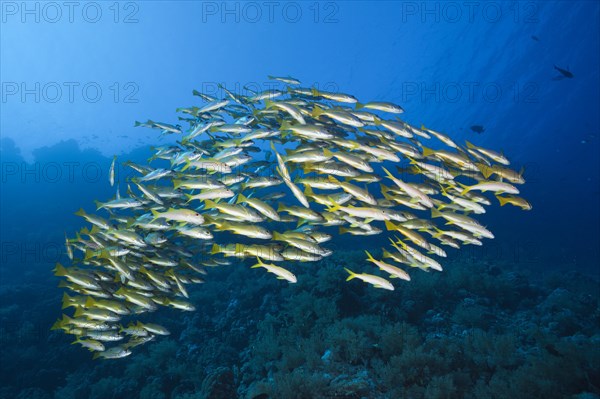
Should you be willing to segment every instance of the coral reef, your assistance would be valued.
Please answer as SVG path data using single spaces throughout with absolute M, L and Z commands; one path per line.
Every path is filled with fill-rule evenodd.
M 363 253 L 337 250 L 336 254 L 308 269 L 300 264 L 292 266 L 299 277 L 297 285 L 286 284 L 248 268 L 214 268 L 202 289 L 192 293 L 191 299 L 198 307 L 198 312 L 183 316 L 167 312 L 157 315 L 173 334 L 128 358 L 113 362 L 92 361 L 60 334 L 46 331 L 54 318 L 51 310 L 60 299 L 52 296 L 54 291 L 41 285 L 1 288 L 0 295 L 1 336 L 5 345 L 2 354 L 2 385 L 0 398 L 110 399 L 117 398 L 169 399 L 368 398 L 562 398 L 583 399 L 598 398 L 600 374 L 600 313 L 597 281 L 574 272 L 539 275 L 525 272 L 526 268 L 507 264 L 480 265 L 478 270 L 462 258 L 451 260 L 443 274 L 421 275 L 391 294 L 352 281 L 339 288 L 339 266 L 363 262 Z M 40 326 L 30 320 L 42 320 Z

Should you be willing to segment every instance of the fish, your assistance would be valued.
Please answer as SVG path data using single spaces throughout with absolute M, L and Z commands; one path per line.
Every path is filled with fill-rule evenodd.
M 400 114 L 404 113 L 404 109 L 400 106 L 389 102 L 373 101 L 374 102 L 363 103 L 365 104 L 357 103 L 354 105 L 357 110 L 364 108 L 371 109 L 384 112 L 396 114 Z
M 65 238 L 66 263 L 56 265 L 54 273 L 64 291 L 61 316 L 51 328 L 73 336 L 73 342 L 102 359 L 121 359 L 171 333 L 161 325 L 159 308 L 195 312 L 197 305 L 194 290 L 211 277 L 212 268 L 223 268 L 223 273 L 239 273 L 238 264 L 268 271 L 266 275 L 294 284 L 311 274 L 294 275 L 295 261 L 306 265 L 326 259 L 348 235 L 357 236 L 356 247 L 363 246 L 362 235 L 374 243 L 392 234 L 391 246 L 381 247 L 382 258 L 375 258 L 367 247 L 365 266 L 374 266 L 387 277 L 349 270 L 355 266 L 345 265 L 346 280 L 358 279 L 379 289 L 394 291 L 390 278 L 410 283 L 412 274 L 405 270 L 442 271 L 446 246 L 458 249 L 468 245 L 484 245 L 484 238 L 494 239 L 494 233 L 476 219 L 494 204 L 488 197 L 494 193 L 501 207 L 508 204 L 530 211 L 533 206 L 525 199 L 524 172 L 511 169 L 509 157 L 500 151 L 457 141 L 454 136 L 423 126 L 415 126 L 402 119 L 407 112 L 402 105 L 387 101 L 362 101 L 350 94 L 301 86 L 299 79 L 282 76 L 269 76 L 281 87 L 238 94 L 220 85 L 221 95 L 215 96 L 193 91 L 194 105 L 178 108 L 180 125 L 149 120 L 135 125 L 152 129 L 160 135 L 175 135 L 169 144 L 153 148 L 147 163 L 122 162 L 113 156 L 108 181 L 117 188 L 115 197 L 96 201 L 96 211 L 78 211 L 83 227 Z M 121 188 L 114 173 L 123 165 L 132 175 Z M 472 131 L 484 131 L 473 124 Z
M 480 134 L 484 132 L 485 130 L 485 128 L 481 125 L 473 125 L 469 128 L 474 132 Z
M 250 268 L 265 268 L 267 271 L 276 275 L 278 279 L 282 279 L 286 280 L 291 283 L 297 283 L 297 278 L 294 274 L 287 270 L 279 266 L 272 264 L 265 264 L 261 259 L 257 257 L 257 263 Z
M 573 78 L 574 76 L 574 74 L 567 69 L 564 69 L 554 65 L 554 69 L 558 71 L 561 75 L 559 78 Z
M 109 182 L 112 188 L 113 185 L 114 187 L 115 179 L 115 165 L 117 157 L 115 156 L 114 156 L 110 166 L 109 173 Z
M 504 206 L 504 205 L 508 204 L 519 207 L 520 208 L 524 210 L 532 210 L 532 205 L 526 200 L 520 197 L 507 195 L 505 196 L 496 195 L 497 200 L 498 199 L 500 206 Z
M 363 281 L 372 285 L 376 288 L 380 288 L 392 291 L 394 291 L 394 286 L 390 282 L 383 278 L 378 276 L 364 273 L 355 273 L 347 268 L 343 268 L 349 273 L 349 275 L 346 280 L 347 281 L 357 278 Z
M 393 265 L 387 263 L 380 260 L 376 260 L 368 251 L 365 251 L 368 257 L 368 261 L 375 264 L 377 266 L 382 270 L 390 274 L 390 278 L 399 278 L 407 281 L 411 281 L 410 275 L 403 270 Z

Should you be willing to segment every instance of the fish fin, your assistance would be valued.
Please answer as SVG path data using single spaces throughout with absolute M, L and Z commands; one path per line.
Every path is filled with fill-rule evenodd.
M 363 107 L 364 109 L 364 104 L 357 102 L 355 105 L 355 109 L 358 110 L 362 109 Z
M 245 202 L 247 201 L 247 197 L 245 196 L 241 193 L 240 194 L 239 192 L 238 197 L 236 201 L 236 204 L 243 203 L 241 202 Z
M 339 184 L 339 181 L 332 176 L 333 175 L 328 175 L 328 180 L 329 182 Z M 325 151 L 327 151 L 326 149 Z
M 219 245 L 215 243 L 215 245 L 214 243 L 211 249 L 211 252 L 210 252 L 212 255 L 220 253 L 220 249 Z
M 312 113 L 311 113 L 313 118 L 317 119 L 319 116 L 323 114 L 324 110 L 316 105 L 313 108 Z
M 384 167 L 382 167 L 382 168 L 388 177 L 395 177 Z
M 84 306 L 87 308 L 90 308 L 95 306 L 96 305 L 96 301 L 90 296 L 91 297 L 88 297 L 86 301 Z
M 84 313 L 83 308 L 79 307 L 77 307 L 74 313 L 74 317 L 79 317 L 83 315 L 84 315 Z
M 56 330 L 61 329 L 64 323 L 64 317 L 60 319 L 59 319 L 54 323 L 50 329 L 51 330 Z
M 328 199 L 332 205 L 327 208 L 328 212 L 334 212 L 341 209 L 341 205 L 337 204 L 329 195 L 328 197 Z
M 304 195 L 307 196 L 313 197 L 314 195 L 314 193 L 312 189 L 309 185 L 305 185 Z
M 494 172 L 493 168 L 481 163 L 477 163 L 475 164 L 479 170 L 483 175 L 486 178 L 484 179 L 488 179 Z
M 509 198 L 503 197 L 496 195 L 496 197 L 498 200 L 500 204 L 500 206 L 503 206 L 509 203 Z
M 427 157 L 427 156 L 435 154 L 435 151 L 427 147 L 423 146 L 421 146 L 423 152 L 422 153 L 423 157 Z
M 191 162 L 191 160 L 187 160 L 184 166 L 182 167 L 181 172 L 186 171 L 191 165 L 192 160 Z
M 397 230 L 397 226 L 395 224 L 388 220 L 385 220 L 385 225 L 387 230 L 389 231 L 393 231 Z
M 273 232 L 273 240 L 279 241 L 283 241 L 283 235 L 278 232 Z
M 56 263 L 56 265 L 54 271 L 55 276 L 65 276 L 67 273 L 67 269 L 62 265 L 60 263 Z
M 440 211 L 435 208 L 431 208 L 431 214 L 432 218 L 442 217 L 442 215 Z
M 216 207 L 216 203 L 217 202 L 207 199 L 204 201 L 205 207 L 204 209 L 214 209 Z
M 70 302 L 71 302 L 72 298 L 68 296 L 68 294 L 67 293 L 63 293 L 62 302 L 62 309 L 64 309 L 72 305 Z
M 357 274 L 346 268 L 343 268 L 350 274 L 347 278 L 346 281 L 349 281 L 353 279 L 357 276 Z
M 280 126 L 280 131 L 285 131 L 290 130 L 291 125 L 290 124 L 288 121 L 284 120 L 283 120 Z M 274 146 L 272 142 L 272 147 L 274 151 Z
M 468 141 L 466 141 L 467 148 L 472 149 L 476 149 L 477 147 L 473 145 L 473 144 Z
M 374 260 L 373 256 L 367 251 L 365 249 L 365 252 L 367 255 L 369 261 L 370 261 Z

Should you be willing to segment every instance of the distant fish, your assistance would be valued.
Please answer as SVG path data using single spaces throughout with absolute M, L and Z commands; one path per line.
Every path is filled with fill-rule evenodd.
M 540 40 L 537 36 L 533 35 L 532 34 L 531 39 L 537 42 L 541 41 Z
M 555 65 L 554 64 L 554 69 L 555 69 L 562 74 L 558 76 L 553 79 L 554 80 L 561 80 L 565 78 L 573 78 L 574 76 L 572 72 L 570 72 L 567 68 L 566 70 Z
M 469 128 L 474 132 L 475 132 L 479 134 L 483 133 L 485 130 L 485 128 L 481 125 L 473 125 Z
M 117 157 L 118 156 L 114 156 L 109 171 L 109 181 L 111 186 L 114 186 L 115 178 L 115 164 Z

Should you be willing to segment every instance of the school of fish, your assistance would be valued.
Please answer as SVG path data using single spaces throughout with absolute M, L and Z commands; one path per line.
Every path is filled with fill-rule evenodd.
M 495 238 L 492 232 L 473 218 L 494 201 L 530 210 L 529 202 L 518 196 L 524 173 L 510 169 L 510 161 L 501 153 L 471 144 L 459 145 L 449 136 L 427 128 L 412 126 L 399 118 L 404 108 L 390 102 L 359 102 L 353 95 L 302 87 L 297 78 L 269 76 L 283 88 L 240 96 L 222 87 L 224 98 L 214 98 L 194 90 L 193 94 L 201 98 L 203 105 L 177 109 L 182 126 L 151 121 L 135 123 L 174 138 L 174 144 L 157 148 L 146 166 L 128 162 L 121 165 L 134 175 L 122 183 L 128 194 L 120 196 L 115 156 L 109 171 L 110 186 L 117 185 L 117 197 L 105 203 L 97 202 L 96 212 L 76 212 L 90 224 L 71 238 L 65 237 L 70 266 L 56 265 L 54 273 L 61 278 L 59 286 L 67 289 L 63 297 L 63 316 L 51 327 L 75 336 L 75 343 L 94 352 L 94 358 L 112 359 L 130 356 L 133 348 L 170 332 L 163 326 L 138 320 L 162 306 L 188 311 L 196 310 L 188 295 L 188 286 L 202 283 L 209 267 L 247 264 L 294 284 L 296 262 L 316 262 L 332 254 L 326 242 L 340 235 L 383 235 L 381 254 L 365 253 L 364 269 L 360 271 L 345 268 L 347 280 L 357 279 L 376 288 L 394 290 L 394 279 L 410 281 L 413 269 L 443 271 L 440 259 L 446 257 L 445 247 L 458 248 L 463 245 L 482 245 L 482 240 Z

